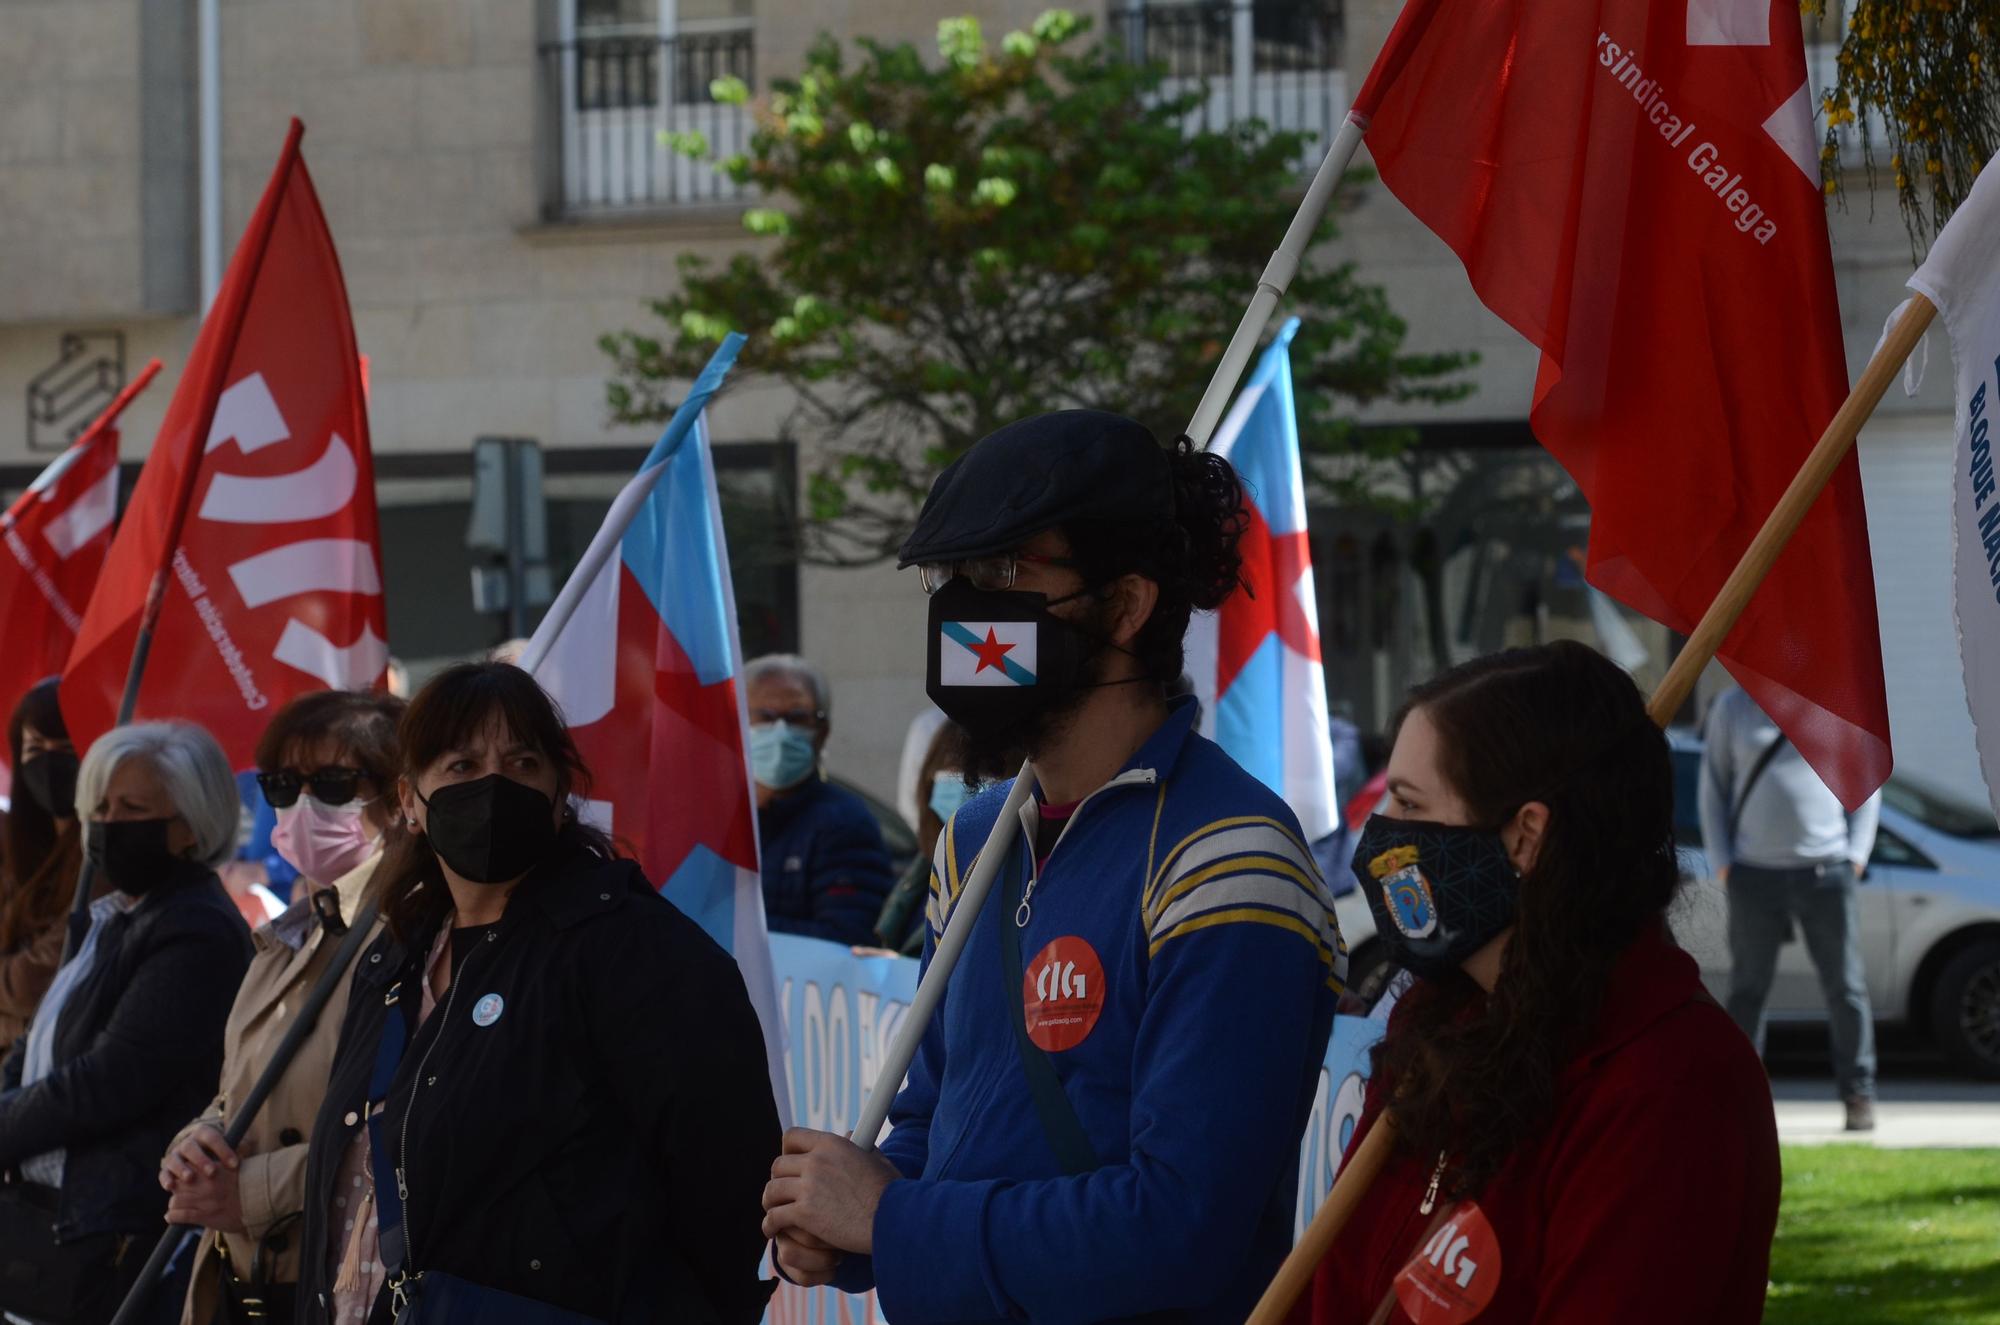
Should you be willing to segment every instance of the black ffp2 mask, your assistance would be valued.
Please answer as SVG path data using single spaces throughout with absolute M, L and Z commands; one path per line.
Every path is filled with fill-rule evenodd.
M 1089 664 L 1099 643 L 1076 625 L 1047 610 L 1080 594 L 1051 601 L 1044 593 L 1020 590 L 979 590 L 963 577 L 954 577 L 930 597 L 926 692 L 937 706 L 978 741 L 1028 729 L 1039 715 L 1060 707 L 1088 685 Z
M 90 822 L 85 831 L 85 856 L 116 890 L 132 897 L 141 897 L 188 866 L 188 861 L 170 852 L 168 841 L 169 818 Z
M 464 880 L 485 884 L 503 883 L 522 877 L 548 856 L 557 836 L 552 799 L 535 788 L 497 773 L 478 779 L 439 787 L 426 799 L 419 794 L 427 809 L 426 836 L 442 861 Z
M 1376 814 L 1365 824 L 1352 866 L 1392 961 L 1427 979 L 1444 978 L 1516 921 L 1521 879 L 1498 833 L 1487 829 L 1395 819 Z
M 76 817 L 75 797 L 80 759 L 73 750 L 51 749 L 22 760 L 15 777 L 25 792 L 52 817 L 58 819 L 71 819 Z

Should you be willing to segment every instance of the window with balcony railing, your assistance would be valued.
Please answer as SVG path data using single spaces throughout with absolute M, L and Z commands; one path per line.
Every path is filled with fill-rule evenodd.
M 1201 98 L 1187 118 L 1190 131 L 1211 131 L 1257 118 L 1276 129 L 1312 134 L 1303 164 L 1315 163 L 1348 108 L 1347 84 L 1341 63 L 1343 33 L 1339 0 L 1136 0 L 1110 9 L 1106 30 L 1130 57 L 1164 68 L 1163 98 L 1197 92 Z
M 747 107 L 715 102 L 710 88 L 718 79 L 733 78 L 755 84 L 755 35 L 745 0 L 566 0 L 560 11 L 559 38 L 542 46 L 543 74 L 557 120 L 554 144 L 558 167 L 551 174 L 547 210 L 554 215 L 611 214 L 736 201 L 746 192 L 703 159 L 693 159 L 680 148 L 694 140 L 708 147 L 700 158 L 727 156 L 747 149 L 752 129 Z

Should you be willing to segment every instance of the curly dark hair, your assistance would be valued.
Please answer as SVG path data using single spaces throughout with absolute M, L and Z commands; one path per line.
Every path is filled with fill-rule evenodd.
M 1192 611 L 1217 609 L 1242 583 L 1243 564 L 1238 545 L 1249 523 L 1242 481 L 1226 458 L 1196 448 L 1185 434 L 1168 447 L 1174 508 L 1172 521 L 1147 525 L 1101 521 L 1067 526 L 1062 530 L 1086 585 L 1100 586 L 1127 574 L 1137 574 L 1159 585 L 1158 601 L 1130 648 L 1150 676 L 1164 688 L 1180 678 L 1184 660 L 1184 641 Z
M 1554 1115 L 1558 1075 L 1595 1021 L 1612 971 L 1633 940 L 1661 925 L 1680 881 L 1672 830 L 1673 778 L 1668 746 L 1629 675 L 1585 645 L 1567 641 L 1490 655 L 1454 668 L 1412 692 L 1396 724 L 1420 708 L 1438 731 L 1442 775 L 1468 806 L 1475 824 L 1498 825 L 1531 800 L 1547 805 L 1549 816 L 1534 863 L 1521 880 L 1518 916 L 1494 991 L 1488 996 L 1466 974 L 1416 982 L 1397 1007 L 1389 1032 L 1373 1051 L 1374 1068 L 1391 1090 L 1400 1144 L 1419 1156 L 1452 1155 L 1447 1182 L 1457 1198 L 1477 1193 L 1515 1149 L 1546 1127 Z

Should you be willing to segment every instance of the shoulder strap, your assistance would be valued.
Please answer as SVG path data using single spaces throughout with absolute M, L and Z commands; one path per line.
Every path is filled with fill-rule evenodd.
M 387 1007 L 377 1046 L 369 1088 L 363 1104 L 369 1136 L 369 1155 L 377 1213 L 380 1262 L 392 1280 L 405 1270 L 407 1247 L 403 1225 L 403 1205 L 395 1174 L 394 1139 L 386 1134 L 376 1103 L 387 1097 L 402 1060 L 409 1035 L 403 1009 L 397 1006 L 402 988 L 398 983 L 384 996 Z
M 1048 1055 L 1030 1039 L 1025 1023 L 1024 970 L 1019 927 L 1013 920 L 1020 901 L 1031 847 L 1024 838 L 1017 839 L 1003 872 L 1004 884 L 1000 909 L 994 919 L 997 928 L 1002 981 L 1021 1064 L 1042 1129 L 1059 1163 L 1067 1174 L 1076 1175 L 1096 1170 L 1101 1165 Z
M 1749 798 L 1761 777 L 1787 742 L 1788 738 L 1782 730 L 1766 745 L 1753 765 L 1731 809 L 1729 819 L 1729 840 L 1733 847 L 1738 835 L 1740 821 Z

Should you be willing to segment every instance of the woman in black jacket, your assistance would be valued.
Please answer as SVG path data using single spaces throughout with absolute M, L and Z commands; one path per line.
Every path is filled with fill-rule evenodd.
M 760 1192 L 780 1139 L 761 1031 L 735 963 L 572 812 L 570 797 L 586 791 L 587 774 L 553 704 L 526 672 L 491 662 L 447 669 L 416 697 L 402 722 L 404 836 L 381 867 L 390 929 L 359 961 L 326 1101 L 312 1134 L 307 1180 L 301 1320 L 386 1323 L 414 1298 L 417 1321 L 440 1319 L 448 1306 L 493 1323 L 594 1321 L 750 1324 L 764 1309 Z
M 18 1176 L 6 1198 L 46 1214 L 52 1231 L 49 1245 L 6 1247 L 8 1258 L 85 1257 L 101 1264 L 60 1318 L 79 1323 L 109 1320 L 161 1231 L 167 1196 L 157 1181 L 158 1157 L 186 1119 L 206 1102 L 221 1067 L 223 1023 L 250 958 L 250 935 L 213 871 L 234 849 L 241 809 L 226 757 L 206 730 L 182 723 L 146 723 L 113 730 L 93 744 L 78 773 L 76 803 L 87 819 L 84 849 L 111 889 L 92 904 L 88 928 L 74 958 L 57 973 L 29 1028 L 6 1061 L 0 1105 L 0 1165 Z M 0 1308 L 20 1310 L 8 1297 L 29 1274 L 0 1281 Z M 162 1319 L 177 1315 L 178 1296 L 168 1291 L 153 1298 Z

